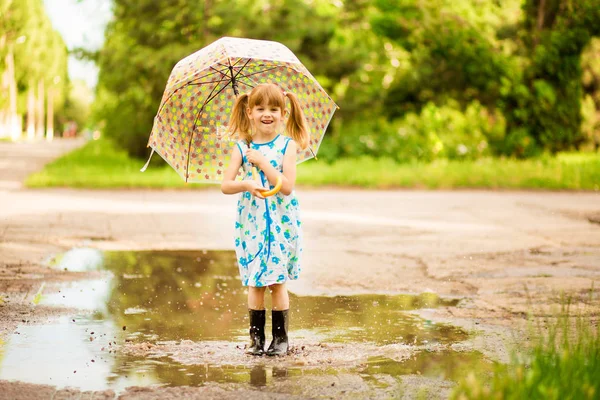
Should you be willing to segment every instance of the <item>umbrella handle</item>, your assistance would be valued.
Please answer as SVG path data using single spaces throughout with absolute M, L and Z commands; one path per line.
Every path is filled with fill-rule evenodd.
M 282 181 L 281 176 L 278 176 L 277 179 L 276 183 L 273 189 L 269 190 L 261 191 L 261 195 L 264 197 L 268 197 L 273 195 L 279 192 L 282 186 Z
M 278 176 L 277 179 L 276 183 L 273 189 L 269 190 L 264 190 L 260 191 L 262 196 L 264 197 L 268 197 L 273 195 L 279 192 L 282 186 L 282 181 L 281 176 Z M 255 181 L 260 185 L 262 185 L 262 182 L 259 174 L 257 168 L 253 166 L 252 169 L 252 176 Z
M 252 166 L 252 177 L 258 184 L 262 186 L 262 182 L 260 176 L 258 172 L 258 169 L 254 166 Z

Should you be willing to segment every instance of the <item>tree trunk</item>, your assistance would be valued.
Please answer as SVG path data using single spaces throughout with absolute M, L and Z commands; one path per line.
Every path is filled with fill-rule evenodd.
M 44 116 L 44 107 L 45 101 L 44 84 L 43 80 L 39 80 L 38 85 L 37 112 L 36 114 L 37 118 L 36 129 L 36 136 L 39 140 L 44 138 L 45 125 Z
M 9 91 L 9 107 L 7 119 L 11 136 L 14 141 L 21 137 L 21 125 L 17 111 L 17 87 L 15 75 L 14 62 L 13 54 L 10 51 L 6 56 L 6 60 Z
M 26 126 L 27 134 L 27 139 L 31 140 L 35 139 L 35 134 L 36 130 L 35 124 L 36 118 L 35 120 L 36 110 L 36 102 L 34 85 L 33 81 L 30 81 L 28 90 L 27 113 L 27 128 Z
M 540 37 L 541 36 L 544 25 L 544 20 L 546 4 L 546 0 L 540 0 L 540 2 L 538 6 L 537 21 L 536 31 L 534 32 L 533 47 L 536 48 L 539 43 Z
M 46 141 L 53 141 L 53 124 L 54 120 L 53 111 L 54 91 L 52 87 L 48 88 L 47 107 L 47 118 Z
M 538 7 L 537 24 L 537 30 L 540 31 L 543 29 L 544 25 L 544 20 L 546 4 L 546 0 L 540 0 L 540 3 Z

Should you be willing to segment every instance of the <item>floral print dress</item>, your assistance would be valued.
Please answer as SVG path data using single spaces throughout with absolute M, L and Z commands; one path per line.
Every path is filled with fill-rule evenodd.
M 300 272 L 300 258 L 302 251 L 302 235 L 298 201 L 294 192 L 287 196 L 280 192 L 270 197 L 263 199 L 252 196 L 250 192 L 242 192 L 238 201 L 235 228 L 235 247 L 241 279 L 244 286 L 262 287 L 285 282 L 289 279 L 293 280 L 298 279 Z M 283 159 L 290 137 L 279 135 L 267 143 L 250 143 L 250 148 L 260 151 L 278 172 L 283 172 Z M 244 180 L 252 179 L 252 166 L 244 155 L 249 146 L 244 140 L 236 143 L 243 157 L 242 166 Z M 261 170 L 260 175 L 264 187 L 271 187 L 266 177 Z

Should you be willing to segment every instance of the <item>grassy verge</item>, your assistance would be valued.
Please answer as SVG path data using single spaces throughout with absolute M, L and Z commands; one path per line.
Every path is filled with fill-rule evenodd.
M 125 151 L 118 149 L 108 140 L 89 141 L 82 147 L 50 163 L 40 172 L 30 175 L 25 182 L 26 186 L 35 188 L 46 187 L 102 188 L 179 188 L 192 187 L 192 185 L 186 185 L 178 174 L 169 166 L 165 163 L 160 167 L 151 166 L 142 174 L 140 170 L 145 161 L 130 158 Z M 156 154 L 154 158 L 160 158 Z
M 446 188 L 462 188 L 559 189 L 600 190 L 600 154 L 566 153 L 557 156 L 530 160 L 521 160 L 490 158 L 473 161 L 454 161 L 442 160 L 429 163 L 397 164 L 390 160 L 365 158 L 348 160 L 340 160 L 330 165 L 311 161 L 299 169 L 299 182 L 316 186 L 337 184 L 373 188 L 388 188 L 399 187 L 441 189 Z
M 600 399 L 600 329 L 589 318 L 569 316 L 568 308 L 544 328 L 538 326 L 536 335 L 538 339 L 534 342 L 532 351 L 523 357 L 517 357 L 508 365 L 498 365 L 491 379 L 483 381 L 471 374 L 458 384 L 450 398 L 454 400 L 497 399 L 515 400 L 528 399 Z
M 564 153 L 554 157 L 548 157 L 531 160 L 519 160 L 490 158 L 474 161 L 450 161 L 444 160 L 428 163 L 398 164 L 388 159 L 361 158 L 357 159 L 342 159 L 331 164 L 320 161 L 310 160 L 298 166 L 298 184 L 315 187 L 329 185 L 350 186 L 366 188 L 428 188 L 432 189 L 455 188 L 480 188 L 600 190 L 600 153 Z M 200 188 L 208 186 L 196 184 L 185 185 L 180 177 L 166 164 L 160 167 L 151 166 L 145 173 L 138 172 L 144 162 L 129 158 L 124 151 L 116 149 L 108 140 L 91 141 L 83 147 L 47 165 L 44 170 L 29 177 L 25 184 L 30 187 L 125 188 Z

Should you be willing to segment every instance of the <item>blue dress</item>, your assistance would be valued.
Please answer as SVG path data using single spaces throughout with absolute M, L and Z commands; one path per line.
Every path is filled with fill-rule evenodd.
M 251 195 L 251 192 L 241 192 L 238 202 L 235 229 L 235 247 L 241 280 L 244 286 L 262 287 L 297 279 L 300 273 L 300 258 L 302 251 L 302 233 L 299 215 L 299 204 L 294 192 L 287 196 L 280 192 L 263 200 Z M 284 154 L 291 139 L 283 135 L 279 135 L 268 143 L 250 143 L 251 148 L 260 151 L 277 171 L 282 172 Z M 244 141 L 239 141 L 237 145 L 242 155 L 243 180 L 252 179 L 252 166 L 244 155 L 249 145 Z M 264 174 L 260 171 L 263 186 L 272 188 Z

